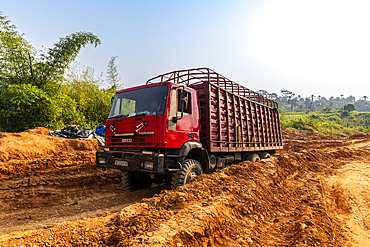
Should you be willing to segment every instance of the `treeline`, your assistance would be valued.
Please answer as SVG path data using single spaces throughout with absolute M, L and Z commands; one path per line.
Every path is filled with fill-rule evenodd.
M 38 127 L 46 127 L 52 129 L 60 129 L 71 124 L 76 124 L 86 128 L 94 129 L 100 124 L 104 124 L 110 109 L 111 99 L 118 87 L 119 80 L 114 57 L 108 63 L 107 75 L 104 79 L 102 74 L 96 78 L 93 69 L 72 63 L 82 48 L 90 44 L 96 46 L 100 44 L 99 38 L 90 32 L 77 32 L 59 40 L 53 47 L 39 52 L 24 38 L 24 34 L 20 34 L 15 26 L 0 11 L 0 131 L 16 132 Z
M 345 97 L 342 95 L 335 97 L 326 98 L 319 95 L 311 95 L 308 97 L 302 97 L 288 90 L 281 90 L 281 95 L 274 93 L 270 93 L 265 90 L 260 90 L 257 92 L 263 95 L 278 102 L 279 104 L 279 109 L 283 111 L 294 112 L 311 112 L 322 111 L 326 112 L 335 111 L 351 111 L 355 110 L 359 112 L 370 112 L 370 101 L 366 100 L 370 97 L 364 96 L 357 100 L 352 96 Z
M 365 95 L 357 101 L 354 96 L 345 97 L 341 94 L 340 97 L 331 97 L 328 99 L 319 95 L 319 96 L 312 95 L 304 98 L 299 95 L 297 97 L 293 92 L 286 90 L 281 90 L 281 94 L 280 96 L 275 93 L 271 93 L 271 94 L 264 90 L 258 92 L 278 102 L 279 104 L 280 117 L 282 126 L 286 128 L 300 130 L 310 130 L 317 133 L 333 135 L 345 137 L 360 132 L 370 132 L 370 103 Z

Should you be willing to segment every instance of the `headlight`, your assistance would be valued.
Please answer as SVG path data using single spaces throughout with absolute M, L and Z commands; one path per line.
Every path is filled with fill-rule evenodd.
M 155 169 L 154 168 L 154 163 L 152 162 L 145 161 L 144 164 L 144 169 L 151 170 Z
M 98 158 L 98 163 L 101 164 L 106 164 L 106 159 L 104 158 Z

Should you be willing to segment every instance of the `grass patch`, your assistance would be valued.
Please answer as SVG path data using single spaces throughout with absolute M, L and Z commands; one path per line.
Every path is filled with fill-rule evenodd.
M 302 112 L 298 113 L 292 112 L 280 112 L 281 123 L 285 128 L 299 130 L 309 130 L 317 133 L 329 135 L 342 136 L 349 136 L 356 133 L 361 132 L 365 133 L 370 132 L 370 113 L 364 112 L 331 111 L 333 112 Z

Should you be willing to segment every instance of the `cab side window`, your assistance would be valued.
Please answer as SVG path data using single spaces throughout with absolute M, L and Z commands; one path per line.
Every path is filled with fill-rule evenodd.
M 184 114 L 189 115 L 191 114 L 191 93 L 187 91 L 180 89 L 177 92 L 178 111 L 179 112 L 183 111 Z

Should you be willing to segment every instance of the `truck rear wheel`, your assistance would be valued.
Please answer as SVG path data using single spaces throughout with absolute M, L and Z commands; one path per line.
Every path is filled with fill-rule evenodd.
M 270 157 L 270 153 L 266 152 L 263 152 L 260 156 L 261 159 L 266 159 Z
M 124 190 L 128 192 L 138 190 L 136 189 L 149 188 L 152 184 L 152 182 L 150 177 L 149 174 L 145 173 L 132 172 L 128 171 L 124 171 L 123 170 L 121 179 L 122 185 Z
M 248 155 L 246 159 L 247 161 L 256 162 L 260 161 L 260 157 L 259 155 L 255 153 L 252 153 Z
M 183 161 L 182 166 L 182 170 L 177 172 L 174 172 L 172 176 L 171 185 L 171 189 L 174 189 L 187 183 L 199 175 L 203 173 L 203 170 L 200 163 L 196 160 L 192 159 L 187 159 Z

